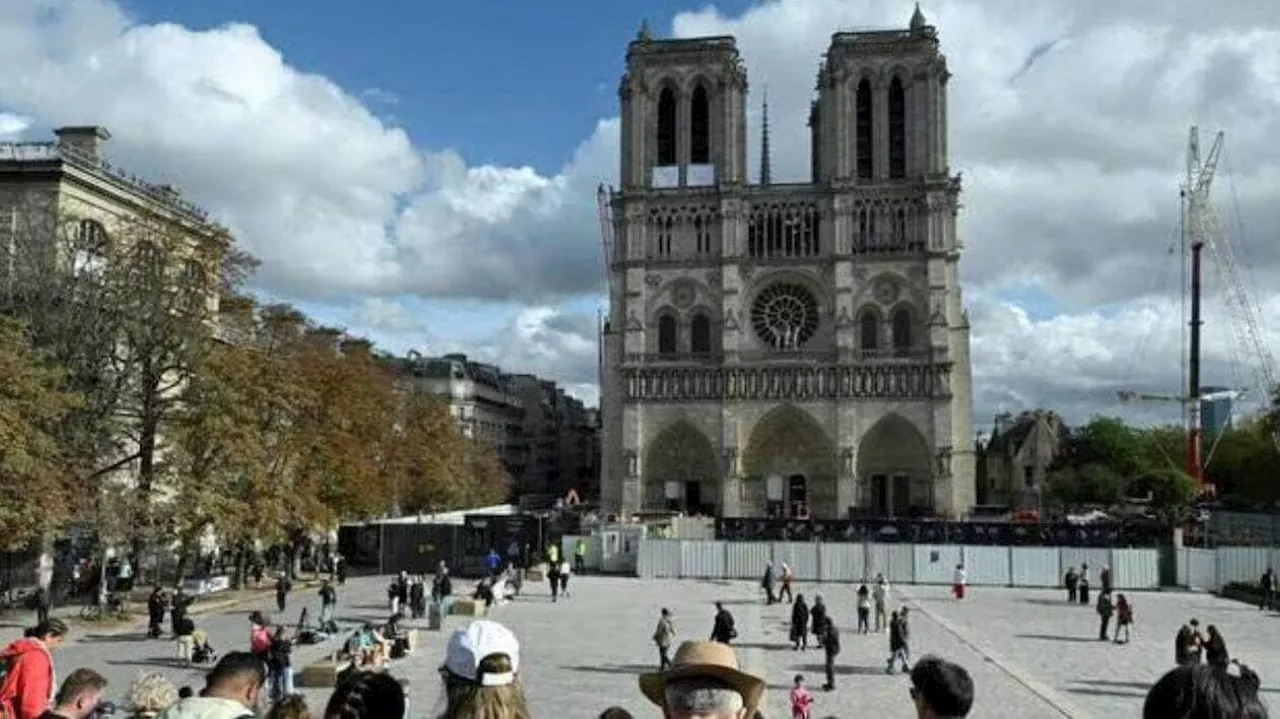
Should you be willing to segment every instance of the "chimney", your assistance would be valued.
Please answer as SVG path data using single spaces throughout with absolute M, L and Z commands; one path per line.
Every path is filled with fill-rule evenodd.
M 89 160 L 100 163 L 105 161 L 104 145 L 111 135 L 104 127 L 96 126 L 69 126 L 56 129 L 54 133 L 58 138 L 58 146 L 60 150 L 68 151 Z

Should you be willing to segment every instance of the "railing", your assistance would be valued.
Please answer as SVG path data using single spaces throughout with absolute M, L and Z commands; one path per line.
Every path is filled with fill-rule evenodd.
M 209 216 L 207 211 L 192 203 L 181 198 L 177 190 L 167 185 L 155 184 L 113 166 L 104 160 L 89 157 L 57 142 L 2 142 L 0 146 L 0 161 L 34 162 L 49 161 L 66 161 L 112 181 L 123 184 L 132 191 L 140 193 L 191 216 L 201 222 L 208 222 Z
M 721 518 L 716 521 L 716 538 L 728 541 L 797 541 L 950 544 L 1026 546 L 1105 547 L 1158 547 L 1171 544 L 1172 530 L 1168 525 L 1157 522 L 1129 522 L 1076 525 L 1064 522 L 1027 524 L 1021 523 L 894 519 L 827 520 L 800 520 Z
M 710 352 L 640 353 L 625 354 L 625 362 L 635 364 L 668 364 L 717 365 L 721 364 L 775 362 L 824 364 L 844 362 L 926 361 L 931 359 L 931 350 L 927 348 L 896 349 L 890 348 L 872 349 L 806 350 L 782 351 L 761 350 Z

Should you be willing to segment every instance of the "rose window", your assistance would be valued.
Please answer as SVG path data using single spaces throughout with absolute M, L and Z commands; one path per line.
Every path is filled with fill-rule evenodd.
M 818 303 L 812 292 L 800 285 L 792 283 L 779 283 L 767 287 L 757 295 L 752 305 L 751 316 L 753 329 L 762 343 L 776 350 L 796 349 L 804 345 L 814 334 L 818 326 Z

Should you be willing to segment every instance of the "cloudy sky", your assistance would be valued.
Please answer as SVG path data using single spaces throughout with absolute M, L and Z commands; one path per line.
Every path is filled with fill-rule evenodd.
M 113 162 L 185 190 L 230 226 L 264 265 L 254 287 L 264 297 L 292 301 L 317 318 L 371 337 L 391 351 L 462 352 L 557 379 L 588 400 L 595 398 L 595 314 L 601 282 L 594 188 L 617 175 L 617 84 L 627 43 L 645 15 L 659 35 L 735 34 L 750 73 L 753 148 L 762 88 L 769 88 L 775 181 L 808 176 L 806 113 L 815 70 L 833 30 L 904 26 L 913 8 L 907 0 L 784 0 L 697 5 L 668 0 L 434 3 L 255 0 L 0 0 L 0 140 L 43 140 L 60 124 L 100 124 L 110 129 Z M 963 273 L 972 326 L 977 422 L 987 426 L 993 413 L 1046 406 L 1079 420 L 1100 412 L 1150 420 L 1178 417 L 1176 405 L 1123 407 L 1114 399 L 1117 388 L 1176 393 L 1180 375 L 1178 195 L 1189 125 L 1228 132 L 1214 199 L 1248 285 L 1261 302 L 1261 326 L 1269 348 L 1280 339 L 1272 319 L 1280 309 L 1280 224 L 1273 209 L 1279 196 L 1280 4 L 1247 0 L 1173 3 L 1131 0 L 935 0 L 922 8 L 939 28 L 951 70 L 951 163 L 964 176 Z M 1206 383 L 1255 386 L 1259 354 L 1237 340 L 1216 293 L 1208 302 Z

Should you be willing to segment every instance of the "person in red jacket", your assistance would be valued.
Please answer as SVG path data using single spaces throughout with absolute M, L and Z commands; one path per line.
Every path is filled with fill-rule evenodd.
M 0 683 L 0 715 L 8 719 L 36 719 L 50 708 L 56 687 L 54 665 L 51 653 L 60 646 L 69 630 L 66 624 L 56 617 L 44 621 L 26 631 L 24 638 L 17 640 L 0 652 L 0 674 L 4 675 Z

